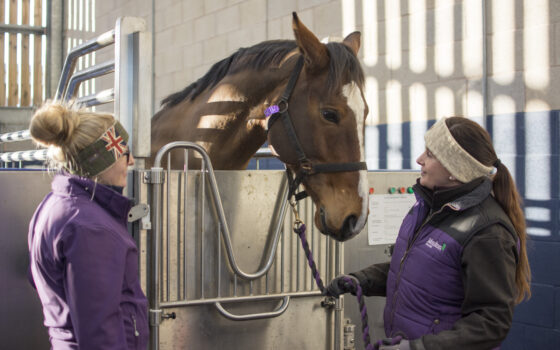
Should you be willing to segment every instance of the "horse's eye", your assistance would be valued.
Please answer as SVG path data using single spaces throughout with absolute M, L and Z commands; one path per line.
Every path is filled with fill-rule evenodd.
M 328 121 L 333 123 L 338 124 L 340 118 L 337 112 L 332 110 L 322 110 L 321 113 L 323 118 Z

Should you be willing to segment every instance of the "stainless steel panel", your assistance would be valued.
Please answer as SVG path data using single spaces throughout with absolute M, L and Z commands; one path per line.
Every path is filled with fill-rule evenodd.
M 199 171 L 180 172 L 171 170 L 166 175 L 163 193 L 161 252 L 161 306 L 164 314 L 176 313 L 178 319 L 162 321 L 159 342 L 162 349 L 172 349 L 185 347 L 215 349 L 226 343 L 232 349 L 245 349 L 249 343 L 254 348 L 268 348 L 287 349 L 297 342 L 300 349 L 334 349 L 332 311 L 321 306 L 322 297 L 313 279 L 298 238 L 292 231 L 293 218 L 290 213 L 286 216 L 276 254 L 270 269 L 263 277 L 250 281 L 236 276 L 227 259 L 218 221 L 211 201 L 206 194 L 205 176 Z M 278 194 L 285 176 L 283 171 L 217 171 L 216 177 L 237 264 L 245 273 L 253 273 L 263 266 L 270 251 L 274 230 L 273 223 L 281 205 Z M 332 279 L 338 262 L 335 258 L 337 243 L 320 234 L 313 226 L 313 203 L 309 200 L 299 203 L 299 214 L 308 225 L 307 235 L 319 270 L 324 280 Z M 217 312 L 214 302 L 222 301 L 225 308 L 239 315 L 269 312 L 277 308 L 281 298 L 290 296 L 290 304 L 286 312 L 276 318 L 246 321 L 230 321 Z M 277 332 L 291 332 L 290 338 L 280 341 Z M 310 328 L 318 330 L 313 332 L 298 330 Z M 210 328 L 202 331 L 200 323 Z M 149 194 L 148 187 L 139 192 Z M 223 337 L 209 336 L 222 333 Z M 274 298 L 271 302 L 262 298 Z
M 28 225 L 37 205 L 50 190 L 51 177 L 47 172 L 39 171 L 0 171 L 0 311 L 0 331 L 3 349 L 46 349 L 50 347 L 48 335 L 46 329 L 43 325 L 43 317 L 39 299 L 27 277 L 29 262 L 27 243 Z

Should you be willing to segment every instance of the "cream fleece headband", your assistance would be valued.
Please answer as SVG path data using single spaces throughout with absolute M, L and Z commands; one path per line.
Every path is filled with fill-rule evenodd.
M 479 177 L 489 175 L 494 168 L 491 166 L 485 166 L 477 160 L 461 147 L 453 137 L 448 128 L 444 118 L 436 122 L 425 134 L 425 139 L 426 147 L 437 159 L 452 176 L 463 183 L 467 183 Z

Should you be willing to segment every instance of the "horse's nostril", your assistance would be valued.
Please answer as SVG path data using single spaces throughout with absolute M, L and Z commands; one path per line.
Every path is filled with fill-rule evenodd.
M 356 226 L 357 218 L 355 215 L 349 215 L 345 220 L 342 228 L 344 232 L 351 232 L 353 231 L 355 226 Z

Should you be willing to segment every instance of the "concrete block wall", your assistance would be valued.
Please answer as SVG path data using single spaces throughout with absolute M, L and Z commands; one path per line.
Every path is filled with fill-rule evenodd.
M 170 0 L 156 1 L 154 5 L 156 15 L 152 16 L 152 1 L 146 0 L 132 1 L 96 2 L 97 33 L 101 33 L 113 27 L 118 16 L 137 16 L 145 19 L 151 31 L 153 18 L 155 18 L 155 106 L 167 95 L 182 89 L 200 77 L 216 62 L 228 56 L 241 47 L 247 47 L 268 39 L 292 39 L 291 18 L 292 11 L 296 11 L 304 23 L 320 37 L 336 34 L 340 37 L 341 25 L 341 2 L 325 0 L 302 1 L 242 0 L 215 0 L 211 1 L 193 0 Z M 320 21 L 314 20 L 321 17 Z
M 342 37 L 355 30 L 363 32 L 360 56 L 366 77 L 366 96 L 370 111 L 366 133 L 366 155 L 370 169 L 418 169 L 414 159 L 424 150 L 423 135 L 434 119 L 452 115 L 468 116 L 481 123 L 490 131 L 501 159 L 510 169 L 524 198 L 531 239 L 529 254 L 533 273 L 533 298 L 516 309 L 513 328 L 502 349 L 560 348 L 560 294 L 559 267 L 560 231 L 559 179 L 560 119 L 560 3 L 555 0 L 299 0 L 139 0 L 133 1 L 96 1 L 97 29 L 100 33 L 112 28 L 117 16 L 143 16 L 155 34 L 155 107 L 167 95 L 183 88 L 203 75 L 211 65 L 239 48 L 270 39 L 292 39 L 291 12 L 296 10 L 302 21 L 320 38 L 331 36 Z M 483 35 L 483 22 L 487 31 Z

